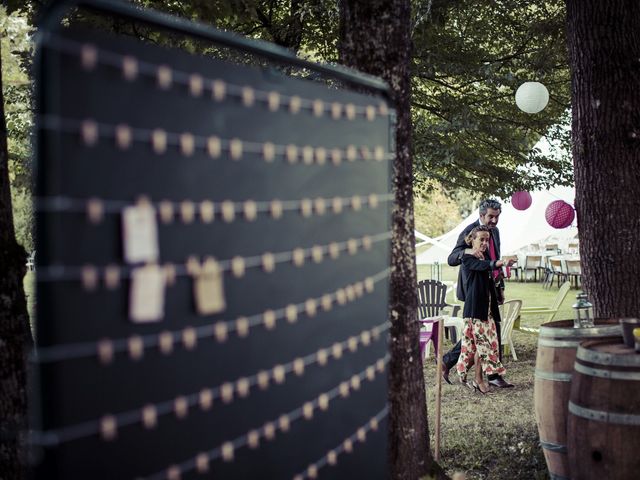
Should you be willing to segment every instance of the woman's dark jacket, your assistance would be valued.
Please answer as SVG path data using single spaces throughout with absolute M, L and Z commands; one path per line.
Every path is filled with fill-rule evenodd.
M 501 268 L 495 266 L 496 261 L 490 260 L 481 260 L 472 255 L 465 254 L 462 259 L 462 264 L 468 273 L 468 280 L 463 313 L 463 318 L 474 318 L 482 320 L 488 320 L 489 305 L 491 302 L 491 310 L 494 321 L 499 322 L 500 320 L 495 283 L 491 274 L 494 269 Z

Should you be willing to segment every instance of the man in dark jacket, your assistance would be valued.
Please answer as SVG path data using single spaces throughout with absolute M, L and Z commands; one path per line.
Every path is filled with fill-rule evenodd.
M 489 260 L 500 260 L 500 237 L 497 225 L 501 211 L 501 204 L 495 199 L 485 199 L 479 205 L 479 219 L 466 227 L 461 233 L 454 248 L 448 258 L 448 265 L 453 266 L 460 266 L 465 253 L 473 255 L 480 259 L 485 259 L 483 252 L 469 248 L 465 241 L 466 236 L 470 233 L 473 228 L 481 224 L 489 227 L 491 236 L 489 250 Z M 455 366 L 460 355 L 461 341 L 459 340 L 453 348 L 443 356 L 443 377 L 449 384 L 449 370 Z M 458 273 L 457 294 L 458 300 L 464 302 L 467 289 L 468 273 L 462 265 Z M 500 271 L 496 270 L 494 277 L 499 304 L 504 301 L 504 282 L 500 275 Z M 489 384 L 499 388 L 507 388 L 514 386 L 498 375 L 489 375 Z M 500 360 L 502 360 L 502 348 L 500 330 L 500 319 L 498 315 L 495 319 L 499 345 Z

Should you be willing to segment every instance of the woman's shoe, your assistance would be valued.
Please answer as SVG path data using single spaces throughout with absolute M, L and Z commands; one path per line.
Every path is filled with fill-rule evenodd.
M 474 390 L 479 391 L 482 395 L 487 394 L 489 390 L 483 391 L 478 383 L 477 384 L 475 380 L 473 381 L 472 382 L 472 386 Z
M 469 383 L 466 379 L 462 379 L 461 377 L 460 382 L 462 385 L 467 387 L 473 391 L 474 389 L 474 388 L 471 383 Z

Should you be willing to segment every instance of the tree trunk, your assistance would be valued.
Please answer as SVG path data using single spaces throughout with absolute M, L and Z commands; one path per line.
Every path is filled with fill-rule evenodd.
M 26 352 L 31 342 L 26 301 L 22 282 L 26 271 L 26 254 L 23 248 L 16 243 L 14 230 L 8 170 L 7 132 L 4 111 L 4 100 L 2 92 L 2 81 L 0 78 L 0 419 L 0 479 L 20 479 L 25 477 L 25 467 L 26 449 L 21 432 L 26 431 L 26 413 L 27 407 L 26 384 Z
M 594 306 L 595 316 L 605 318 L 636 316 L 640 313 L 640 263 L 637 259 L 638 237 L 640 233 L 640 4 L 633 0 L 567 0 L 567 32 L 572 84 L 572 129 L 577 211 L 584 288 Z
M 412 173 L 409 63 L 411 56 L 410 21 L 410 0 L 340 0 L 340 30 L 339 51 L 342 64 L 382 78 L 391 86 L 393 102 L 397 111 L 396 150 L 393 179 L 395 203 L 392 215 L 392 228 L 393 232 L 391 262 L 394 269 L 391 275 L 390 310 L 390 342 L 391 358 L 389 370 L 389 460 L 391 477 L 395 479 L 417 479 L 440 470 L 433 460 L 430 450 L 427 420 L 424 378 L 419 349 L 419 329 L 417 320 L 417 279 L 415 257 Z

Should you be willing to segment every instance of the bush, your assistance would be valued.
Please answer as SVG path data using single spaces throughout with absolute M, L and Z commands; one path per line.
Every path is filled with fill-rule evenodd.
M 32 197 L 29 190 L 22 188 L 12 188 L 12 202 L 14 221 L 15 231 L 17 242 L 23 246 L 27 252 L 32 252 L 34 248 L 33 233 L 34 218 Z

